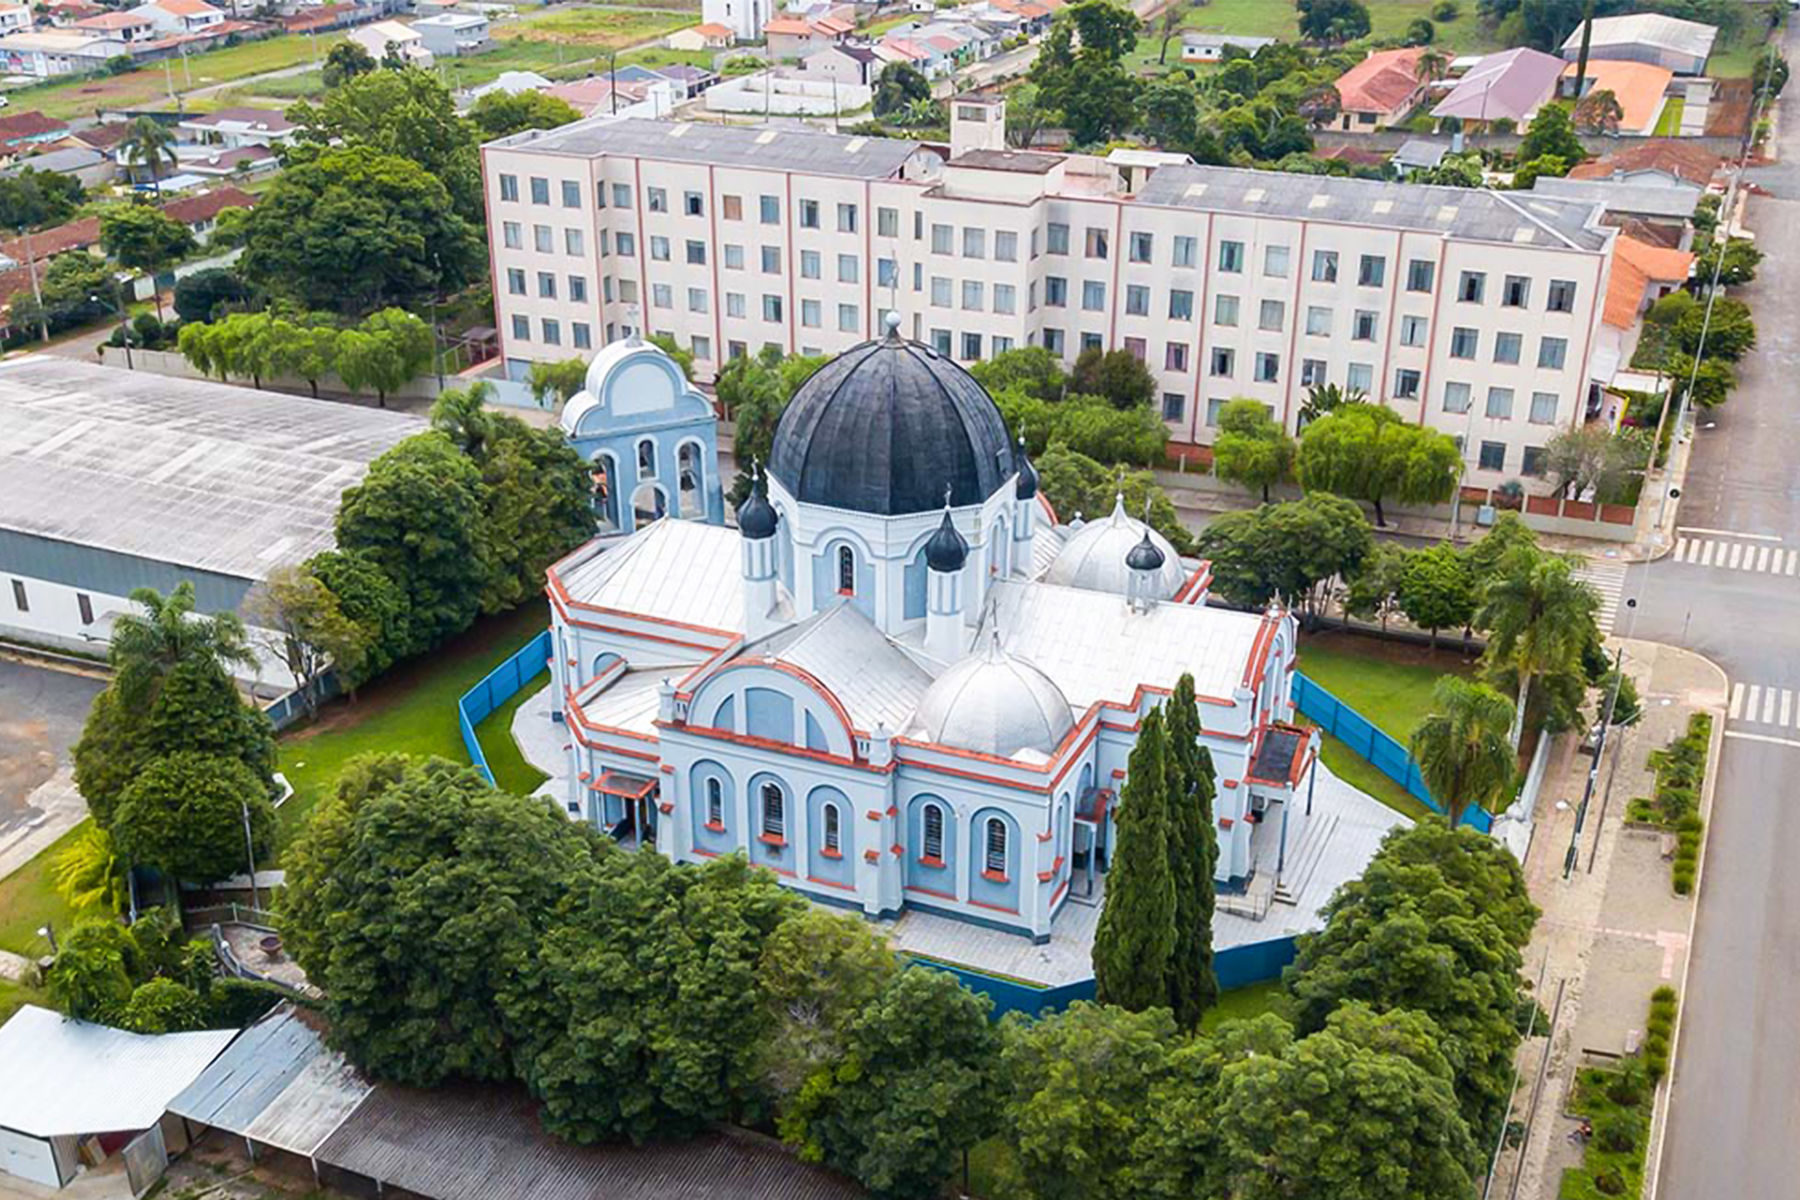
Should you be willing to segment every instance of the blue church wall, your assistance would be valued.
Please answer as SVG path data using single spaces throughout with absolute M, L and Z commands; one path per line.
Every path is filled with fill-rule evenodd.
M 786 876 L 796 876 L 795 822 L 799 815 L 793 789 L 784 780 L 770 772 L 759 772 L 751 777 L 748 784 L 749 835 L 748 839 L 749 857 L 753 864 L 767 867 Z M 765 832 L 764 805 L 766 784 L 779 788 L 782 800 L 782 820 L 780 835 Z
M 816 787 L 808 794 L 806 807 L 808 862 L 807 876 L 810 880 L 851 890 L 855 889 L 855 865 L 859 851 L 855 843 L 856 819 L 851 804 L 841 791 L 832 787 Z M 839 842 L 835 851 L 827 848 L 827 808 L 835 808 Z
M 752 736 L 789 744 L 795 744 L 794 703 L 792 697 L 768 688 L 752 687 L 745 691 L 746 708 L 745 733 Z
M 838 557 L 840 549 L 848 547 L 854 556 L 855 592 L 848 598 L 856 609 L 874 621 L 875 572 L 872 557 L 862 541 L 839 533 L 826 534 L 822 550 L 812 559 L 813 611 L 822 611 L 834 605 L 843 596 L 838 587 L 839 575 Z
M 828 752 L 830 748 L 830 744 L 823 727 L 814 714 L 807 710 L 804 714 L 805 728 L 805 746 L 809 749 Z
M 903 619 L 925 619 L 927 614 L 929 579 L 924 549 L 922 545 L 913 558 L 903 569 Z
M 731 773 L 721 764 L 707 759 L 695 764 L 689 773 L 690 823 L 694 847 L 705 853 L 716 855 L 728 853 L 741 844 L 741 800 L 734 785 Z M 719 820 L 716 826 L 710 821 L 709 791 L 716 783 L 720 802 Z
M 736 730 L 736 695 L 727 695 L 719 703 L 709 718 L 704 719 L 703 723 L 713 728 Z
M 908 889 L 923 891 L 941 898 L 954 900 L 956 894 L 955 875 L 957 864 L 957 824 L 952 805 L 942 797 L 931 793 L 921 793 L 910 799 L 907 808 L 907 838 L 904 849 L 905 885 Z M 938 863 L 925 861 L 925 810 L 928 805 L 936 805 L 942 812 L 942 851 Z
M 1020 913 L 1020 875 L 1023 869 L 1022 844 L 1018 823 L 1011 814 L 998 807 L 985 807 L 978 810 L 968 824 L 967 844 L 970 848 L 968 859 L 968 897 L 971 904 L 1014 914 Z M 1003 869 L 997 877 L 988 867 L 989 820 L 998 820 L 1007 833 Z

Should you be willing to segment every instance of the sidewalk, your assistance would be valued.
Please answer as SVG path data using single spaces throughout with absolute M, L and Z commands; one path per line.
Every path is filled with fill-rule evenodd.
M 1702 657 L 1676 647 L 1624 640 L 1624 666 L 1638 686 L 1645 714 L 1637 727 L 1612 733 L 1581 833 L 1575 831 L 1576 817 L 1593 760 L 1576 752 L 1576 738 L 1562 738 L 1539 796 L 1535 833 L 1524 864 L 1528 887 L 1544 914 L 1525 953 L 1525 976 L 1544 980 L 1540 1002 L 1548 1014 L 1560 991 L 1562 1002 L 1548 1040 L 1536 1036 L 1522 1048 L 1514 1118 L 1529 1125 L 1522 1165 L 1516 1151 L 1505 1151 L 1496 1167 L 1493 1196 L 1555 1198 L 1563 1169 L 1581 1165 L 1582 1149 L 1568 1138 L 1576 1123 L 1563 1114 L 1577 1068 L 1627 1051 L 1644 1029 L 1651 991 L 1664 984 L 1679 987 L 1685 970 L 1694 900 L 1673 894 L 1662 834 L 1624 827 L 1625 808 L 1632 797 L 1650 794 L 1652 779 L 1646 756 L 1685 730 L 1690 714 L 1710 710 L 1721 729 L 1728 689 L 1723 672 Z M 1545 1075 L 1535 1110 L 1530 1107 L 1540 1069 Z M 1565 878 L 1566 856 L 1572 840 L 1578 853 Z

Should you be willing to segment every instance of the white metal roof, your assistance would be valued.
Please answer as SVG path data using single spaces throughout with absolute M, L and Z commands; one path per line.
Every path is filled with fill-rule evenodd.
M 1599 47 L 1633 43 L 1705 58 L 1710 54 L 1718 31 L 1715 26 L 1656 13 L 1641 12 L 1630 14 L 1596 18 L 1593 22 L 1591 46 Z M 1561 46 L 1565 52 L 1579 52 L 1583 30 L 1579 23 Z
M 792 665 L 817 678 L 842 704 L 858 730 L 869 733 L 882 724 L 891 732 L 899 732 L 908 722 L 932 682 L 932 677 L 871 624 L 870 620 L 846 600 L 745 648 L 741 657 L 748 658 L 764 655 Z
M 555 568 L 558 577 L 574 601 L 730 633 L 742 632 L 745 628 L 740 570 L 740 538 L 736 529 L 666 517 L 622 540 L 592 544 L 585 556 L 578 555 Z
M 160 1119 L 172 1099 L 192 1082 L 237 1035 L 235 1029 L 147 1036 L 71 1019 L 46 1009 L 26 1004 L 0 1030 L 0 1127 L 39 1138 L 146 1129 Z
M 418 418 L 371 408 L 119 369 L 47 355 L 25 355 L 0 365 L 0 528 L 250 580 L 333 546 L 338 501 L 344 489 L 360 481 L 374 457 L 427 426 Z

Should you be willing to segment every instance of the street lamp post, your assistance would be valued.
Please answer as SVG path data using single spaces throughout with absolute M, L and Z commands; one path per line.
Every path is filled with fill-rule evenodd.
M 255 876 L 256 871 L 250 819 L 247 801 L 240 800 L 246 849 L 248 876 L 252 900 L 252 910 L 260 910 L 259 897 Z

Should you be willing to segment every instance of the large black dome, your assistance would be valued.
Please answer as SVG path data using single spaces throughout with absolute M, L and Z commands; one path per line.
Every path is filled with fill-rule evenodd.
M 891 336 L 859 345 L 826 364 L 797 391 L 780 420 L 773 442 L 768 470 L 801 502 L 884 515 L 931 512 L 944 506 L 946 486 L 952 506 L 979 504 L 995 493 L 1014 472 L 1014 451 L 998 408 L 967 371 L 927 347 Z

